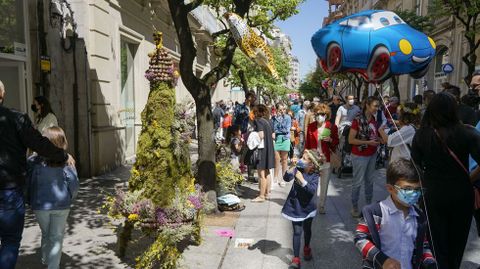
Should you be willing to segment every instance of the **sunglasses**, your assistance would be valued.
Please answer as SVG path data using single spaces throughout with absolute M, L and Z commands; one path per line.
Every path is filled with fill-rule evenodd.
M 326 116 L 326 113 L 316 113 L 317 116 Z

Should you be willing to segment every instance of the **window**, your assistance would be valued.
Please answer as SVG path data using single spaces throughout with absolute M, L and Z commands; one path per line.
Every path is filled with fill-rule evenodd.
M 390 23 L 387 18 L 383 17 L 382 18 L 381 16 L 380 21 L 384 26 L 386 26 L 390 25 Z
M 126 157 L 134 156 L 135 152 L 135 108 L 134 69 L 134 62 L 137 46 L 124 40 L 121 40 L 120 61 L 121 59 L 121 90 L 119 116 L 121 124 L 125 127 L 125 151 Z
M 370 20 L 368 17 L 364 16 L 357 16 L 359 17 L 350 18 L 348 21 L 348 26 L 353 27 L 361 27 L 365 28 L 370 27 Z
M 448 48 L 444 46 L 440 46 L 442 47 L 437 48 L 437 52 L 435 58 L 435 75 L 436 77 L 445 75 L 442 68 L 444 64 L 448 63 Z
M 376 30 L 389 26 L 400 24 L 404 24 L 405 22 L 399 17 L 395 13 L 388 11 L 384 11 L 380 12 L 372 13 L 371 18 L 373 29 Z
M 21 47 L 21 45 L 25 45 L 25 40 L 24 9 L 24 5 L 23 0 L 7 0 L 5 1 L 1 1 L 0 18 L 0 53 L 9 53 L 14 54 L 18 43 Z

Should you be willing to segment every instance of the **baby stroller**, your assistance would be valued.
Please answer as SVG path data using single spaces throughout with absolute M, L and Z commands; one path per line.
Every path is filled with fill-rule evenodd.
M 339 147 L 341 151 L 341 164 L 339 168 L 338 167 L 338 172 L 337 174 L 338 178 L 342 178 L 342 175 L 346 173 L 350 175 L 353 171 L 352 166 L 351 151 L 352 147 L 353 146 L 348 143 L 348 137 L 350 129 L 350 125 L 346 125 L 341 132 L 340 140 L 340 144 Z

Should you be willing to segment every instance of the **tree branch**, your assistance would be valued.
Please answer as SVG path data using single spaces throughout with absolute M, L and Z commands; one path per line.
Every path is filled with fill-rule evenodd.
M 168 0 L 170 12 L 177 34 L 180 45 L 180 48 L 182 53 L 179 66 L 182 80 L 186 87 L 194 98 L 199 96 L 200 80 L 194 75 L 193 68 L 193 62 L 197 55 L 197 52 L 194 43 L 188 19 L 189 9 L 184 4 L 178 3 L 178 0 Z
M 249 89 L 248 81 L 247 81 L 244 70 L 237 64 L 233 62 L 232 63 L 233 67 L 237 70 L 237 73 L 240 79 L 240 81 L 241 83 L 245 93 L 248 93 Z
M 195 9 L 201 5 L 203 4 L 203 0 L 195 0 L 190 3 L 186 5 L 185 6 L 186 10 L 189 12 Z
M 215 38 L 221 35 L 228 33 L 230 31 L 229 29 L 225 29 L 220 31 L 219 31 L 212 34 L 212 37 Z
M 267 21 L 263 23 L 251 24 L 248 25 L 253 28 L 263 25 L 265 25 L 269 24 L 273 22 L 279 17 L 279 13 L 277 13 L 277 14 Z

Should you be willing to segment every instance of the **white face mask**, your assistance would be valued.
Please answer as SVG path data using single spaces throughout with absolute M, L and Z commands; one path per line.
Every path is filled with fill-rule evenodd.
M 318 115 L 316 118 L 317 122 L 325 122 L 326 116 L 322 115 Z
M 354 105 L 354 100 L 348 100 L 348 104 L 350 105 Z

